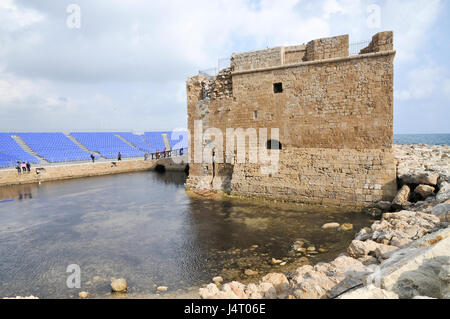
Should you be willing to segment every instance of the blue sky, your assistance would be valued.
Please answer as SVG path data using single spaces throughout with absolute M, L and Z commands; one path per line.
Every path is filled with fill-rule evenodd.
M 450 72 L 448 32 L 450 28 L 450 13 L 448 0 L 328 0 L 320 1 L 298 0 L 274 1 L 238 0 L 218 1 L 204 0 L 194 1 L 95 0 L 42 0 L 38 1 L 16 0 L 1 0 L 0 8 L 0 131 L 151 130 L 167 130 L 186 126 L 185 80 L 200 70 L 216 67 L 219 58 L 229 57 L 232 53 L 283 45 L 301 44 L 316 38 L 345 34 L 350 34 L 350 42 L 367 41 L 378 31 L 393 30 L 395 44 L 394 133 L 449 133 Z M 68 28 L 67 20 L 71 13 L 66 11 L 71 2 L 80 7 L 80 28 Z

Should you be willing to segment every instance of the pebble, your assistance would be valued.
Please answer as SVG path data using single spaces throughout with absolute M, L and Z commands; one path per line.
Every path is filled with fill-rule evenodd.
M 127 284 L 125 279 L 124 278 L 114 279 L 115 278 L 111 279 L 111 287 L 113 292 L 126 292 L 127 288 Z
M 83 291 L 79 293 L 78 296 L 82 299 L 84 299 L 88 297 L 88 292 Z
M 277 260 L 279 259 L 272 258 L 272 264 L 278 264 L 282 263 L 282 260 Z
M 157 291 L 162 292 L 169 290 L 168 289 L 168 287 L 166 286 L 159 286 L 158 288 L 157 286 Z
M 244 272 L 245 275 L 249 276 L 253 276 L 258 274 L 258 271 L 255 271 L 250 269 L 246 269 Z

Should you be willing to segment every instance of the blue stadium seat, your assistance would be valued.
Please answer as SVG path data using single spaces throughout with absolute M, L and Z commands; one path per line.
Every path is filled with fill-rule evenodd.
M 74 138 L 88 149 L 99 153 L 104 157 L 110 159 L 117 158 L 119 152 L 121 153 L 123 158 L 132 157 L 140 157 L 144 156 L 144 152 L 135 148 L 130 146 L 115 135 L 113 135 L 117 133 L 101 132 L 75 132 L 71 134 Z
M 116 134 L 120 136 L 139 149 L 145 152 L 146 151 L 151 152 L 151 148 L 145 140 L 144 136 L 141 135 L 137 135 L 130 132 L 117 132 Z
M 40 163 L 39 159 L 35 157 L 23 150 L 20 146 L 12 137 L 13 133 L 0 133 L 0 167 L 6 167 L 15 166 L 17 161 L 24 162 L 22 161 L 29 162 L 35 164 Z
M 58 162 L 75 161 L 90 160 L 90 154 L 81 149 L 78 145 L 73 142 L 66 136 L 62 133 L 17 133 L 27 144 L 32 150 L 50 162 Z

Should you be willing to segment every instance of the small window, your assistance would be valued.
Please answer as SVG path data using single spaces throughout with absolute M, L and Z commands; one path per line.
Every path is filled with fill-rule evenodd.
M 256 109 L 253 113 L 253 118 L 256 119 L 258 118 L 258 113 Z
M 274 91 L 275 95 L 277 93 L 282 93 L 283 91 L 282 83 L 280 82 L 278 83 L 274 83 L 273 86 Z
M 278 140 L 272 139 L 274 140 L 268 140 L 267 143 L 267 149 L 273 149 L 273 150 L 277 149 L 281 150 L 282 149 L 282 145 L 281 144 Z

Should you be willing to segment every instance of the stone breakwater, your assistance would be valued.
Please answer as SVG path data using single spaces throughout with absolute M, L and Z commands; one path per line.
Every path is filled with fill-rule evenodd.
M 399 191 L 392 202 L 378 202 L 367 208 L 362 212 L 378 219 L 372 225 L 359 231 L 345 253 L 328 263 L 319 263 L 315 265 L 304 265 L 288 273 L 269 273 L 258 282 L 245 285 L 236 281 L 223 284 L 216 281 L 199 290 L 200 297 L 207 299 L 264 299 L 308 299 L 331 298 L 352 299 L 443 298 L 450 299 L 450 230 L 449 226 L 450 194 L 450 146 L 404 145 L 395 145 L 394 149 L 396 160 Z M 338 231 L 335 227 L 327 231 Z

